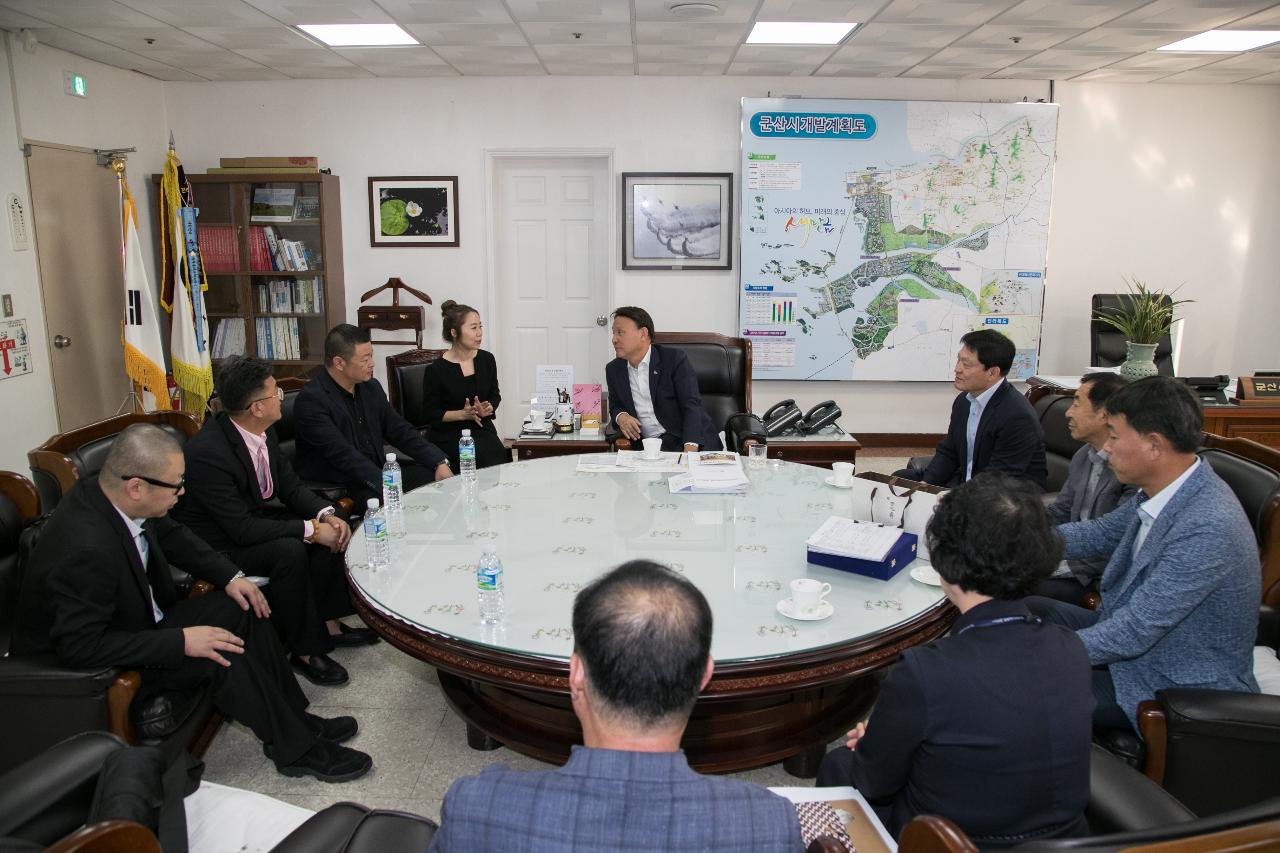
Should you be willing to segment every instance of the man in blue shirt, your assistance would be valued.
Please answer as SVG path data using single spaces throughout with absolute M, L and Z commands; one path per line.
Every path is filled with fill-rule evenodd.
M 710 850 L 767 853 L 805 849 L 792 803 L 759 787 L 734 780 L 700 775 L 690 769 L 679 744 L 695 701 L 712 674 L 712 615 L 705 597 L 691 582 L 666 567 L 639 559 L 625 564 L 580 590 L 573 609 L 574 652 L 570 660 L 569 685 L 574 710 L 582 726 L 584 746 L 575 746 L 566 766 L 553 771 L 517 772 L 498 766 L 456 781 L 446 794 L 441 811 L 441 824 L 429 851 L 467 851 L 660 850 L 676 853 Z

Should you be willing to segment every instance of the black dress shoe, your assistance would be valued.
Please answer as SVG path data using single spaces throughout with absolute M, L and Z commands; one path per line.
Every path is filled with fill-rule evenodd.
M 321 738 L 302 756 L 292 764 L 277 768 L 281 774 L 292 777 L 311 776 L 321 781 L 333 783 L 350 781 L 365 775 L 372 767 L 372 760 L 370 756 L 357 750 L 331 743 Z
M 368 628 L 355 628 L 339 622 L 339 634 L 330 634 L 330 639 L 336 647 L 347 647 L 372 644 L 377 643 L 379 639 L 378 635 L 372 630 Z
M 291 655 L 290 662 L 295 671 L 315 684 L 323 686 L 334 686 L 348 683 L 349 675 L 344 667 L 325 654 L 314 654 L 309 656 L 310 662 L 303 661 L 298 655 Z
M 351 739 L 358 731 L 358 724 L 355 718 L 350 716 L 342 716 L 326 719 L 310 713 L 304 712 L 304 719 L 309 729 L 320 737 L 334 744 L 342 743 Z

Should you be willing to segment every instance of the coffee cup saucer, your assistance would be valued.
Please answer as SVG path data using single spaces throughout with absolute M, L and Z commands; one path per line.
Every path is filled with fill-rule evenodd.
M 834 606 L 823 598 L 816 607 L 809 611 L 801 611 L 795 604 L 793 598 L 787 598 L 777 602 L 776 609 L 780 613 L 788 618 L 803 621 L 820 621 L 830 617 L 834 614 Z
M 842 484 L 836 481 L 834 475 L 826 477 L 824 481 L 826 484 L 836 488 L 844 489 L 848 489 L 852 488 L 852 481 L 846 484 Z

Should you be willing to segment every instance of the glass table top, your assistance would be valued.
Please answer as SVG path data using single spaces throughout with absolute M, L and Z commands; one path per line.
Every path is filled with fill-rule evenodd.
M 875 634 L 909 620 L 942 600 L 942 590 L 913 580 L 907 567 L 887 582 L 807 564 L 805 541 L 829 515 L 851 515 L 850 493 L 824 484 L 828 470 L 775 460 L 759 470 L 744 466 L 751 483 L 744 495 L 671 495 L 665 474 L 576 472 L 577 455 L 509 463 L 478 471 L 478 498 L 467 501 L 459 476 L 423 487 L 404 496 L 405 536 L 393 540 L 392 566 L 373 573 L 367 566 L 363 533 L 356 529 L 346 555 L 354 583 L 380 612 L 410 625 L 479 645 L 554 659 L 567 659 L 572 650 L 571 612 L 574 595 L 587 582 L 629 559 L 646 558 L 669 566 L 696 583 L 710 602 L 714 619 L 712 655 L 719 662 L 765 659 L 818 649 Z M 485 541 L 494 540 L 504 567 L 506 615 L 502 625 L 485 626 L 478 619 L 475 568 Z M 796 621 L 777 612 L 777 602 L 790 597 L 789 582 L 804 576 L 831 583 L 834 615 L 822 621 Z

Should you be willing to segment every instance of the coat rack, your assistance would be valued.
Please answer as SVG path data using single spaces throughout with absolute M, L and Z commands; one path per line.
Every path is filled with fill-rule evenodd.
M 400 305 L 400 290 L 405 291 L 428 305 L 433 304 L 429 294 L 405 284 L 399 277 L 391 277 L 384 284 L 360 295 L 362 303 L 384 290 L 392 290 L 392 302 L 390 306 L 362 304 L 358 311 L 358 327 L 365 330 L 382 330 L 387 331 L 409 329 L 414 330 L 417 349 L 422 349 L 422 336 L 425 323 L 425 311 L 421 305 Z M 405 341 L 371 339 L 373 344 L 405 344 Z

